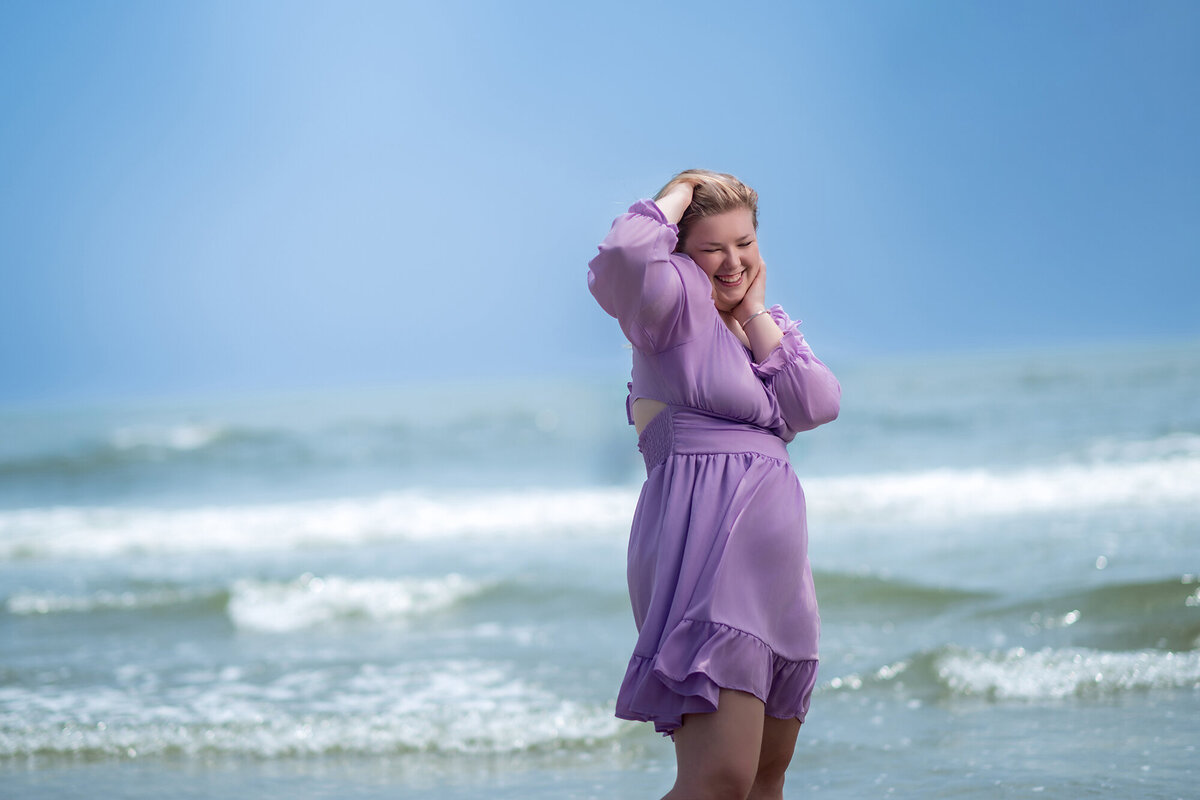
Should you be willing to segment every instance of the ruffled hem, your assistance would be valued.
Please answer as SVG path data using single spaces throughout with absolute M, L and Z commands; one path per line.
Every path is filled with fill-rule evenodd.
M 635 721 L 653 721 L 657 732 L 668 734 L 681 726 L 683 714 L 714 712 L 721 688 L 742 691 L 753 695 L 764 702 L 766 715 L 776 718 L 804 720 L 816 681 L 818 660 L 790 660 L 777 655 L 769 645 L 751 634 L 719 623 L 684 619 L 669 634 L 654 657 L 632 656 L 618 696 L 616 717 Z

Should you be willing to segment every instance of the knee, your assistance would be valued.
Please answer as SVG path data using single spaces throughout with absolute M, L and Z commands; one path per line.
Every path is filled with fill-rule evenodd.
M 756 777 L 768 779 L 777 779 L 781 784 L 792 758 L 792 752 L 765 756 L 760 762 L 758 768 Z
M 792 758 L 792 753 L 790 749 L 773 752 L 764 752 L 753 781 L 753 792 L 750 796 L 755 798 L 780 797 L 782 792 L 787 770 Z
M 752 800 L 765 800 L 782 797 L 785 775 L 785 769 L 777 772 L 761 772 L 755 777 L 752 787 L 751 793 L 746 796 Z
M 728 764 L 712 770 L 707 778 L 707 782 L 711 789 L 712 793 L 709 797 L 725 800 L 745 800 L 752 789 L 756 776 L 754 770 L 743 768 L 733 764 Z
M 680 775 L 675 787 L 664 800 L 723 800 L 746 800 L 755 784 L 756 775 L 754 770 L 731 762 L 709 764 L 705 769 L 688 776 Z

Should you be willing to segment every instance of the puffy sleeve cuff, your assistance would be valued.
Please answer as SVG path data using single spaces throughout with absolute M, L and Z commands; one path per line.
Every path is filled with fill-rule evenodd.
M 678 225 L 668 222 L 662 211 L 652 199 L 642 199 L 633 204 L 628 210 L 628 213 L 642 215 L 653 219 L 663 225 L 667 226 L 678 237 Z
M 827 366 L 816 357 L 798 329 L 799 322 L 791 321 L 779 306 L 775 306 L 770 311 L 772 318 L 784 332 L 781 342 L 761 363 L 753 364 L 753 369 L 773 399 L 776 409 L 778 434 L 786 441 L 790 441 L 797 432 L 808 430 L 835 419 L 839 413 L 841 392 L 840 385 Z
M 792 321 L 780 305 L 775 305 L 769 309 L 769 314 L 783 332 L 783 337 L 779 345 L 775 347 L 761 363 L 754 363 L 752 366 L 755 373 L 760 379 L 765 380 L 773 376 L 790 364 L 801 358 L 804 353 L 812 354 L 799 329 L 800 320 Z

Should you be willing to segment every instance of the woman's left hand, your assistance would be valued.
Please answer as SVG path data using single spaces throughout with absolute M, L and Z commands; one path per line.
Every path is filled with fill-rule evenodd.
M 749 317 L 765 309 L 765 263 L 761 259 L 756 273 L 741 302 L 730 313 L 740 325 L 744 325 Z
M 782 339 L 784 334 L 765 307 L 765 263 L 760 260 L 758 271 L 739 305 L 731 311 L 733 317 L 743 329 L 756 362 L 762 363 Z

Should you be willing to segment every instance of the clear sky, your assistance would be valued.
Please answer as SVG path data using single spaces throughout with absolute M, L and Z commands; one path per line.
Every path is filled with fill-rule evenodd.
M 415 379 L 596 372 L 626 361 L 618 329 L 586 293 L 585 266 L 615 215 L 683 168 L 698 166 L 736 173 L 761 192 L 760 241 L 769 268 L 768 301 L 785 304 L 823 356 L 848 357 L 1200 336 L 1200 2 L 1157 2 L 642 2 L 6 2 L 0 15 L 0 402 L 395 383 Z

